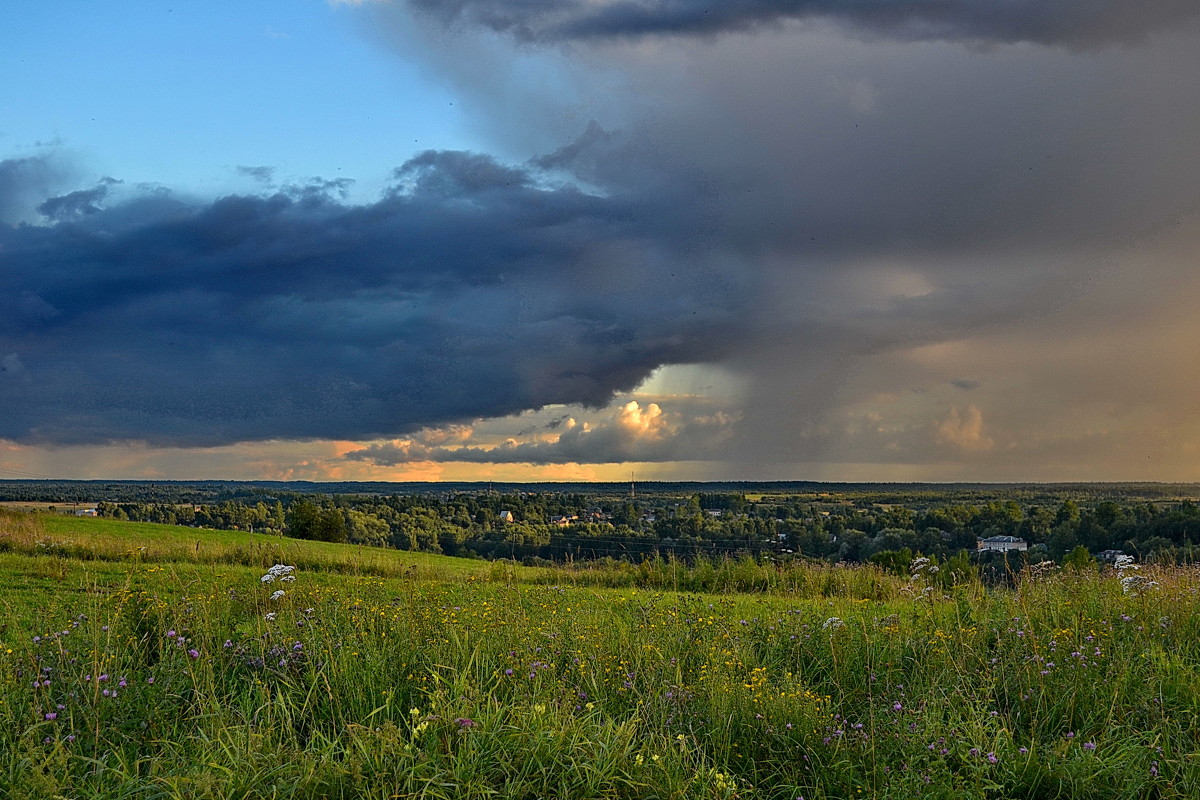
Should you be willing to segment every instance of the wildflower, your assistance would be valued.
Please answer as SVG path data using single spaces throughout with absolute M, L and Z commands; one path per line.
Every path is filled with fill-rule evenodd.
M 295 572 L 296 567 L 292 565 L 276 564 L 268 569 L 267 573 L 260 578 L 261 583 L 271 583 L 278 579 L 285 582 L 289 582 L 296 579 L 291 573 Z
M 901 711 L 903 707 L 901 703 L 899 702 L 895 702 L 893 706 L 893 710 L 896 712 L 900 712 Z
M 1151 765 L 1149 770 L 1151 777 L 1158 777 L 1159 772 L 1158 767 L 1158 761 L 1152 761 Z
M 837 617 L 829 617 L 822 626 L 825 629 L 834 630 L 845 626 L 845 624 L 843 620 Z
M 272 601 L 281 599 L 286 594 L 284 590 L 277 590 L 269 597 Z
M 195 649 L 188 649 L 188 656 L 192 659 L 199 659 L 200 655 L 199 651 Z
M 465 729 L 478 727 L 479 723 L 472 719 L 464 717 L 455 718 L 454 722 L 458 725 L 460 729 Z
M 1028 748 L 1024 747 L 1020 747 L 1018 751 L 1019 753 L 1023 755 L 1028 754 Z
M 270 612 L 264 615 L 264 619 L 269 622 L 274 621 L 277 615 L 276 612 Z
M 998 759 L 994 752 L 990 752 L 986 754 L 987 761 L 992 764 L 996 764 L 998 761 Z
M 970 748 L 969 753 L 972 756 L 978 756 L 980 752 L 978 748 Z
M 228 639 L 224 642 L 223 647 L 224 649 L 228 649 L 233 647 L 233 644 L 231 640 Z
M 147 680 L 147 684 L 153 685 L 155 682 L 155 678 L 154 676 L 150 676 Z
M 177 633 L 173 628 L 166 633 L 166 637 L 169 639 L 174 639 L 177 635 Z
M 66 737 L 66 741 L 71 742 L 75 741 L 76 737 L 74 734 L 70 734 Z
M 56 712 L 49 712 L 44 715 L 45 720 L 52 721 L 56 720 L 58 716 Z
M 1082 746 L 1084 750 L 1092 751 L 1096 749 L 1096 744 L 1090 741 L 1089 742 L 1085 742 Z

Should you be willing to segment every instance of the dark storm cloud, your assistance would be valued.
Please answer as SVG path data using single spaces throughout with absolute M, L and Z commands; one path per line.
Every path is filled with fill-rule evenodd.
M 723 351 L 723 333 L 740 303 L 737 286 L 700 273 L 702 252 L 662 254 L 655 216 L 635 199 L 591 196 L 568 186 L 543 184 L 536 173 L 469 153 L 430 152 L 397 169 L 395 187 L 374 204 L 349 205 L 338 199 L 343 183 L 319 180 L 264 196 L 232 196 L 199 205 L 160 192 L 100 208 L 97 196 L 63 195 L 47 211 L 90 211 L 48 225 L 0 226 L 0 357 L 22 367 L 0 375 L 0 437 L 24 442 L 73 443 L 142 439 L 161 444 L 204 445 L 275 438 L 348 438 L 398 434 L 426 426 L 522 411 L 551 403 L 603 404 L 663 363 L 703 360 Z M 663 261 L 693 261 L 694 273 L 671 281 Z
M 707 0 L 500 0 L 410 0 L 413 6 L 448 23 L 463 23 L 509 34 L 526 41 L 550 41 L 668 35 L 701 36 L 756 29 L 792 21 L 828 20 L 906 40 L 964 40 L 980 42 L 1029 42 L 1086 46 L 1137 40 L 1152 32 L 1194 18 L 1199 10 L 1193 0 L 728 0 L 714 3 Z

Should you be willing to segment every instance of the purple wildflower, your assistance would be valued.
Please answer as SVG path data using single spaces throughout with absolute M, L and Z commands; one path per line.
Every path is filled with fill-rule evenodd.
M 200 655 L 199 651 L 193 648 L 188 650 L 188 656 L 192 659 L 199 659 Z
M 1089 742 L 1085 742 L 1082 746 L 1084 750 L 1092 751 L 1096 749 L 1096 744 L 1090 741 Z
M 58 716 L 56 712 L 49 712 L 44 715 L 45 720 L 52 721 L 56 720 Z

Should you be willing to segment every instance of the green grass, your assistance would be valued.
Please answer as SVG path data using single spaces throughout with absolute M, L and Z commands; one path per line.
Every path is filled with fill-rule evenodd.
M 14 551 L 36 554 L 42 552 L 83 560 L 166 562 L 231 563 L 265 567 L 282 561 L 318 570 L 381 575 L 398 575 L 417 570 L 429 577 L 464 576 L 488 571 L 489 565 L 484 562 L 422 553 L 309 541 L 238 531 L 199 529 L 178 526 L 95 518 L 78 518 L 59 515 L 35 515 L 38 530 L 29 530 L 6 538 L 0 532 L 0 545 Z
M 82 527 L 46 532 L 107 556 L 131 541 L 165 557 L 72 558 L 63 552 L 0 552 L 0 793 L 23 798 L 770 798 L 1191 798 L 1200 792 L 1200 600 L 1194 571 L 1158 570 L 1157 585 L 1137 596 L 1124 594 L 1113 574 L 1028 576 L 1016 591 L 985 591 L 975 583 L 926 593 L 924 585 L 854 575 L 835 592 L 773 590 L 741 594 L 682 593 L 653 588 L 661 567 L 648 568 L 640 584 L 608 589 L 565 570 L 556 586 L 548 572 L 463 563 L 479 572 L 438 571 L 441 559 L 393 573 L 342 569 L 351 555 L 331 546 L 293 552 L 311 558 L 290 583 L 261 583 L 263 567 L 220 556 L 253 546 L 244 533 L 177 532 L 85 520 Z M 817 569 L 807 587 L 833 580 Z M 400 561 L 414 554 L 379 552 Z

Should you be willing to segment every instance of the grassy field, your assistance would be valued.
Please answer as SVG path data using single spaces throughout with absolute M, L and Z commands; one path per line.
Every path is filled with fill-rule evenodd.
M 83 561 L 122 561 L 227 564 L 266 566 L 284 561 L 313 570 L 392 576 L 407 575 L 417 571 L 426 577 L 453 577 L 489 571 L 488 563 L 422 553 L 356 547 L 238 531 L 213 530 L 149 523 L 40 514 L 18 516 L 32 520 L 32 524 L 11 532 L 2 546 L 11 551 L 34 555 L 56 555 Z
M 1191 798 L 1200 793 L 1200 599 L 1192 570 L 1127 571 L 1127 589 L 1113 572 L 1025 576 L 1016 590 L 986 591 L 974 582 L 943 589 L 921 571 L 911 580 L 852 570 L 835 584 L 817 567 L 811 582 L 747 594 L 699 594 L 660 590 L 655 572 L 614 569 L 620 590 L 580 584 L 578 575 L 496 565 L 213 532 L 78 519 L 40 528 L 13 517 L 0 537 L 0 787 L 10 797 L 129 798 L 806 798 Z M 261 579 L 274 562 L 298 567 L 270 583 Z

